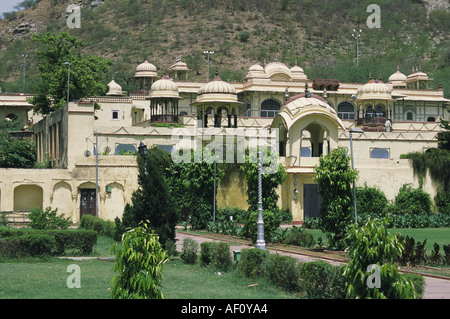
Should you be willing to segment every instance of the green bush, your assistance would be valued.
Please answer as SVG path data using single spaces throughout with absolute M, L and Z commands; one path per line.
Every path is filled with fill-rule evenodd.
M 216 215 L 216 222 L 221 222 L 229 221 L 231 216 L 235 222 L 238 223 L 245 223 L 247 216 L 247 212 L 246 210 L 235 207 L 225 207 L 217 210 Z
M 116 253 L 116 260 L 113 268 L 116 275 L 112 280 L 111 295 L 112 299 L 163 299 L 165 295 L 158 289 L 162 285 L 163 275 L 163 265 L 168 259 L 167 254 L 160 243 L 157 235 L 145 224 L 124 234 L 120 251 L 115 243 L 113 249 Z
M 40 208 L 36 208 L 32 209 L 30 214 L 28 216 L 31 222 L 30 222 L 29 226 L 34 229 L 42 229 L 40 230 L 49 229 L 67 229 L 70 225 L 70 217 L 64 219 L 63 214 L 57 216 L 57 208 L 53 210 L 48 206 L 45 211 Z
M 270 211 L 263 211 L 264 231 L 264 237 L 266 242 L 272 242 L 272 238 L 273 234 L 280 225 L 280 221 L 279 221 L 274 213 Z M 249 213 L 246 223 L 243 230 L 243 236 L 251 239 L 255 244 L 257 237 L 257 230 L 258 212 L 254 211 Z
M 92 230 L 97 232 L 99 235 L 114 238 L 116 229 L 116 225 L 114 222 L 106 220 L 90 215 L 83 215 L 80 220 L 80 228 L 88 230 Z
M 268 279 L 273 283 L 278 286 L 288 291 L 295 291 L 298 289 L 299 273 L 296 259 L 292 257 L 276 254 L 270 254 L 267 260 L 265 267 L 265 274 Z
M 230 246 L 228 243 L 222 242 L 217 242 L 213 251 L 213 264 L 217 269 L 222 271 L 226 271 L 231 267 L 232 263 L 232 259 L 230 251 Z
M 416 274 L 408 273 L 406 273 L 402 275 L 408 282 L 411 282 L 417 295 L 417 298 L 422 299 L 425 291 L 425 280 L 423 276 Z
M 440 190 L 442 191 L 437 192 L 437 193 L 434 199 L 436 206 L 437 206 L 440 213 L 450 216 L 450 191 Z
M 67 250 L 72 249 L 84 254 L 88 254 L 92 252 L 94 246 L 97 242 L 97 234 L 95 231 L 85 230 L 46 230 L 24 229 L 0 228 L 0 238 L 4 239 L 7 238 L 16 238 L 31 235 L 35 236 L 40 235 L 51 236 L 54 240 L 54 244 L 53 242 L 51 254 L 61 255 L 65 254 Z
M 241 258 L 238 264 L 238 269 L 247 277 L 253 278 L 260 277 L 264 276 L 265 267 L 265 263 L 270 253 L 266 250 L 251 248 L 241 249 Z
M 349 245 L 347 252 L 349 260 L 344 272 L 346 284 L 346 298 L 353 299 L 403 299 L 416 298 L 416 293 L 412 283 L 398 273 L 397 262 L 401 256 L 403 247 L 400 240 L 394 235 L 389 234 L 386 227 L 387 225 L 386 221 L 370 220 L 363 226 L 353 225 L 349 231 L 347 237 Z M 374 289 L 369 287 L 367 283 L 371 278 L 372 273 L 370 271 L 372 265 L 378 265 L 380 276 L 380 288 Z
M 396 212 L 405 213 L 411 212 L 412 213 L 422 213 L 429 214 L 431 213 L 432 203 L 431 196 L 427 193 L 421 188 L 413 189 L 409 184 L 404 184 L 400 189 L 394 201 Z
M 239 38 L 241 42 L 246 42 L 248 41 L 250 37 L 250 33 L 246 31 L 241 31 L 239 34 Z
M 165 249 L 169 257 L 170 256 L 177 256 L 178 254 L 176 247 L 176 244 L 174 240 L 170 239 L 169 239 L 165 242 L 164 246 L 164 250 Z
M 327 262 L 323 261 L 317 261 L 315 262 L 307 262 L 299 264 L 299 283 L 300 289 L 306 293 L 306 297 L 312 299 L 345 299 L 345 283 L 343 275 L 344 266 L 334 266 Z
M 284 210 L 277 207 L 271 210 L 275 214 L 275 216 L 279 221 L 280 223 L 284 223 L 288 224 L 292 222 L 292 214 L 289 209 Z
M 10 258 L 19 258 L 31 256 L 33 257 L 40 256 L 50 256 L 55 245 L 55 240 L 52 236 L 44 234 L 35 233 L 16 236 L 6 237 L 0 239 L 0 256 Z
M 206 266 L 210 265 L 213 260 L 214 256 L 215 244 L 214 242 L 202 242 L 200 245 L 201 250 L 200 257 L 200 261 L 202 266 Z
M 303 247 L 312 247 L 315 243 L 315 241 L 312 235 L 308 233 L 302 228 L 293 226 L 287 233 L 284 240 L 284 244 L 291 245 L 293 245 Z
M 92 253 L 94 245 L 97 243 L 97 232 L 89 230 L 49 230 L 44 233 L 54 237 L 55 238 L 56 252 L 59 256 L 65 254 L 68 250 L 72 249 L 77 251 L 82 254 L 88 254 Z
M 197 251 L 199 246 L 197 242 L 194 240 L 190 238 L 185 238 L 183 242 L 181 257 L 184 262 L 188 264 L 195 264 L 197 260 Z
M 384 217 L 386 214 L 388 206 L 388 201 L 386 195 L 381 190 L 376 187 L 370 187 L 365 184 L 364 187 L 356 187 L 356 198 L 358 218 L 366 215 L 377 218 L 380 217 Z

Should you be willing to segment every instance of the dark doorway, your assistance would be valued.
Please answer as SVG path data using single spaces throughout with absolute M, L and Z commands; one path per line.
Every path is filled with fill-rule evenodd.
M 81 194 L 80 215 L 80 219 L 83 215 L 90 215 L 95 216 L 96 214 L 96 190 L 94 189 L 82 189 L 80 190 Z
M 319 214 L 321 206 L 322 199 L 318 192 L 318 185 L 316 184 L 304 184 L 303 187 L 303 197 L 304 215 L 304 219 L 309 218 L 317 217 Z

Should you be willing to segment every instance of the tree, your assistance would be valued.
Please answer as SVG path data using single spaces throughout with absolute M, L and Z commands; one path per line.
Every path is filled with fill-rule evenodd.
M 286 180 L 287 176 L 286 172 L 283 166 L 276 161 L 277 157 L 276 155 L 269 152 L 261 152 L 261 161 L 263 164 L 264 170 L 266 174 L 262 174 L 262 202 L 264 210 L 273 210 L 277 208 L 277 203 L 279 196 L 276 191 L 279 185 L 283 183 Z M 248 197 L 249 211 L 256 211 L 258 208 L 258 172 L 257 151 L 250 151 L 245 158 L 245 163 L 241 167 L 241 171 L 245 174 L 247 185 L 247 193 Z
M 343 243 L 342 241 L 345 237 L 348 228 L 352 221 L 353 203 L 352 183 L 357 179 L 357 171 L 351 169 L 346 149 L 340 147 L 333 150 L 324 157 L 322 155 L 319 160 L 319 164 L 315 169 L 315 180 L 318 184 L 318 189 L 322 199 L 322 205 L 320 213 L 319 228 L 326 233 L 331 245 L 335 245 L 339 248 L 342 248 Z
M 212 219 L 213 206 L 214 200 L 214 178 L 215 182 L 216 192 L 220 181 L 224 175 L 223 164 L 216 164 L 216 170 L 214 167 L 213 154 L 209 154 L 203 150 L 191 151 L 191 158 L 190 162 L 173 163 L 166 169 L 166 174 L 172 195 L 178 209 L 180 217 L 189 221 L 194 229 L 204 229 Z
M 416 298 L 416 292 L 412 283 L 403 276 L 398 273 L 398 268 L 395 262 L 401 257 L 403 248 L 402 244 L 395 235 L 390 235 L 387 230 L 387 221 L 383 220 L 369 220 L 363 227 L 354 224 L 348 233 L 347 241 L 349 245 L 347 252 L 350 260 L 344 271 L 344 276 L 346 283 L 346 297 L 353 299 L 392 299 Z
M 36 160 L 34 143 L 32 141 L 15 138 L 11 133 L 20 130 L 20 123 L 16 120 L 11 121 L 1 120 L 0 123 L 0 167 L 5 168 L 33 168 Z
M 112 280 L 111 293 L 111 297 L 115 299 L 163 299 L 165 295 L 158 289 L 162 285 L 163 275 L 163 266 L 168 259 L 168 255 L 160 243 L 156 234 L 150 229 L 145 222 L 142 225 L 123 234 L 121 249 L 119 251 L 116 244 L 113 246 L 113 250 L 116 254 L 116 260 L 114 266 L 114 270 L 117 275 Z
M 148 150 L 148 153 L 145 159 L 138 154 L 138 170 L 139 168 L 138 178 L 139 188 L 132 193 L 131 204 L 127 203 L 125 207 L 122 222 L 125 227 L 134 228 L 138 226 L 140 222 L 148 220 L 152 229 L 159 235 L 160 242 L 165 245 L 168 240 L 175 241 L 175 228 L 177 220 L 176 209 L 164 175 L 164 165 L 168 165 L 168 159 L 161 150 L 155 147 Z
M 48 114 L 66 104 L 69 66 L 64 63 L 70 63 L 70 78 L 69 99 L 74 100 L 96 95 L 100 95 L 105 93 L 107 88 L 105 78 L 111 62 L 101 57 L 89 55 L 83 56 L 80 49 L 86 46 L 83 42 L 64 32 L 59 34 L 45 33 L 35 34 L 32 39 L 38 44 L 38 68 L 41 80 L 34 97 L 30 99 L 30 103 L 35 105 L 35 113 Z M 100 105 L 96 104 L 94 108 L 98 109 Z

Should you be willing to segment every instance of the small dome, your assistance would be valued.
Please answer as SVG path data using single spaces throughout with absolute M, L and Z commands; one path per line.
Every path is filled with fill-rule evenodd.
M 388 82 L 395 85 L 395 84 L 399 84 L 403 83 L 405 84 L 407 78 L 406 75 L 405 75 L 399 71 L 399 69 L 397 66 L 397 71 L 389 77 L 389 81 Z
M 300 67 L 297 65 L 293 66 L 295 67 L 290 68 L 290 71 L 293 72 L 300 73 L 304 73 L 304 70 Z
M 272 78 L 272 76 L 274 80 L 290 80 L 291 76 L 291 72 L 289 68 L 283 63 L 279 62 L 272 62 L 268 64 L 267 64 L 264 69 L 267 76 L 267 77 Z
M 205 84 L 199 89 L 198 94 L 219 93 L 232 94 L 236 94 L 236 92 L 235 88 L 231 85 L 224 81 L 216 74 L 215 78 L 212 81 Z
M 136 67 L 136 70 L 135 77 L 157 77 L 157 68 L 152 64 L 146 60 L 146 61 Z
M 250 65 L 249 71 L 264 71 L 264 68 L 258 63 L 253 64 L 251 67 Z
M 215 78 L 211 81 L 205 84 L 199 89 L 198 94 L 196 99 L 196 103 L 210 103 L 219 102 L 228 103 L 232 103 L 241 104 L 238 100 L 236 91 L 234 87 L 228 83 L 222 80 L 216 73 Z
M 264 69 L 260 64 L 256 63 L 251 66 L 250 67 L 246 75 L 246 78 L 263 78 L 267 77 L 265 75 Z
M 166 76 L 163 77 L 163 78 L 154 82 L 151 87 L 150 98 L 179 98 L 178 87 L 171 79 Z
M 291 76 L 293 80 L 306 80 L 307 78 L 305 74 L 303 69 L 296 64 L 294 67 L 290 68 Z
M 109 83 L 108 82 L 109 92 L 105 94 L 107 95 L 110 96 L 122 96 L 123 94 L 122 87 L 113 80 Z
M 181 61 L 177 61 L 176 63 L 171 66 L 170 66 L 169 70 L 171 71 L 175 71 L 182 70 L 189 71 L 189 69 L 186 63 Z
M 387 85 L 380 80 L 371 80 L 367 83 L 361 87 L 357 90 L 357 99 L 363 100 L 366 99 L 377 99 L 388 100 L 392 99 L 391 92 L 392 88 Z
M 328 117 L 335 121 L 341 128 L 345 129 L 345 126 L 339 118 L 336 110 L 320 97 L 315 95 L 307 95 L 310 97 L 306 97 L 305 93 L 303 93 L 292 97 L 281 107 L 279 112 L 276 116 L 283 118 L 287 131 L 299 120 L 306 116 L 314 114 Z

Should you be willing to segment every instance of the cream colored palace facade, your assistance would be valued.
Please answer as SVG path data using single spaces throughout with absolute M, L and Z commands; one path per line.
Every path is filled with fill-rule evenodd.
M 363 133 L 353 133 L 354 166 L 359 172 L 358 185 L 377 186 L 385 192 L 389 199 L 393 199 L 402 185 L 408 183 L 417 186 L 418 182 L 408 160 L 399 158 L 401 154 L 437 147 L 436 136 L 441 129 L 439 123 L 441 119 L 450 120 L 450 100 L 444 98 L 443 89 L 430 90 L 428 75 L 417 70 L 407 76 L 397 70 L 385 83 L 380 79 L 371 79 L 366 83 L 343 83 L 330 79 L 308 79 L 302 68 L 296 65 L 291 67 L 279 62 L 250 66 L 244 80 L 240 82 L 224 82 L 217 74 L 212 81 L 194 82 L 189 80 L 189 68 L 184 62 L 178 61 L 169 69 L 168 76 L 158 78 L 156 66 L 147 61 L 136 67 L 136 92 L 123 92 L 121 86 L 113 80 L 106 95 L 73 102 L 43 118 L 34 114 L 25 94 L 0 94 L 0 118 L 17 117 L 30 127 L 37 149 L 38 161 L 51 164 L 51 169 L 0 169 L 0 211 L 27 211 L 36 206 L 58 208 L 58 212 L 71 217 L 72 223 L 78 223 L 83 214 L 95 214 L 96 208 L 99 217 L 110 220 L 122 215 L 124 205 L 131 200 L 131 193 L 138 187 L 136 157 L 123 154 L 137 151 L 141 141 L 149 147 L 156 145 L 170 151 L 182 140 L 194 141 L 200 129 L 224 137 L 228 131 L 239 132 L 245 143 L 250 144 L 249 131 L 256 136 L 264 131 L 279 131 L 276 147 L 280 155 L 279 160 L 286 168 L 289 177 L 279 188 L 279 207 L 291 210 L 295 223 L 317 215 L 320 201 L 314 181 L 314 168 L 320 156 L 339 146 L 350 148 L 350 131 L 357 126 Z M 247 208 L 244 181 L 236 169 L 219 188 L 217 196 L 218 207 L 232 206 Z M 429 177 L 424 180 L 424 189 L 433 196 L 438 190 Z M 101 110 L 94 111 L 94 102 L 101 104 Z M 94 145 L 98 145 L 98 164 L 96 160 Z M 97 183 L 99 192 L 97 200 L 95 191 Z M 210 142 L 203 137 L 202 144 Z

